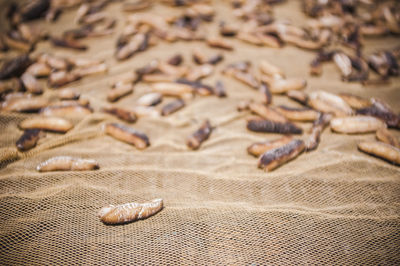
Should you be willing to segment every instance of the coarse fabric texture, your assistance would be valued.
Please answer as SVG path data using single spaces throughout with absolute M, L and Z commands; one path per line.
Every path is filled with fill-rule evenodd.
M 353 265 L 358 264 L 400 265 L 400 168 L 357 151 L 357 142 L 364 140 L 374 140 L 374 134 L 356 135 L 334 134 L 327 128 L 322 135 L 318 149 L 302 155 L 272 172 L 266 173 L 257 168 L 257 159 L 247 154 L 246 149 L 253 142 L 278 138 L 278 134 L 253 133 L 247 130 L 245 118 L 249 114 L 236 112 L 236 105 L 243 99 L 260 100 L 260 93 L 219 73 L 226 64 L 249 59 L 255 68 L 261 59 L 266 59 L 282 68 L 288 77 L 305 77 L 309 83 L 305 91 L 323 90 L 336 93 L 348 92 L 367 97 L 377 97 L 389 103 L 396 112 L 400 111 L 399 78 L 393 79 L 391 84 L 374 87 L 363 87 L 359 84 L 342 82 L 337 67 L 331 63 L 324 65 L 322 77 L 309 77 L 308 66 L 315 54 L 288 45 L 281 49 L 258 47 L 235 40 L 231 40 L 236 49 L 232 52 L 223 52 L 225 59 L 217 68 L 214 75 L 203 81 L 213 85 L 217 79 L 222 79 L 227 89 L 228 98 L 199 97 L 187 102 L 186 107 L 171 116 L 156 118 L 141 118 L 130 126 L 147 134 L 152 146 L 142 151 L 103 134 L 101 129 L 105 123 L 119 120 L 97 110 L 108 104 L 105 97 L 111 81 L 121 74 L 129 72 L 156 58 L 164 60 L 179 52 L 185 56 L 185 64 L 192 64 L 191 51 L 198 46 L 211 56 L 219 51 L 199 42 L 160 43 L 126 61 L 118 62 L 113 57 L 116 39 L 125 22 L 118 2 L 105 8 L 111 15 L 119 19 L 116 33 L 110 36 L 83 40 L 90 48 L 86 54 L 52 47 L 47 43 L 40 43 L 35 53 L 45 51 L 64 56 L 104 59 L 109 67 L 109 73 L 84 78 L 70 86 L 75 87 L 88 99 L 96 112 L 75 121 L 75 127 L 65 135 L 48 133 L 33 150 L 22 154 L 20 159 L 2 162 L 0 173 L 0 264 L 92 264 L 113 265 L 117 264 L 176 265 L 200 264 L 204 265 L 319 264 Z M 163 197 L 165 207 L 161 212 L 147 219 L 121 226 L 107 226 L 100 222 L 97 213 L 104 206 L 135 201 L 143 202 Z M 100 163 L 100 169 L 95 171 L 38 173 L 35 169 L 37 165 L 51 157 L 64 155 L 95 159 Z M 4 113 L 0 114 L 0 141 L 2 157 L 15 154 L 15 142 L 22 133 L 17 123 L 32 115 Z M 210 137 L 197 151 L 190 151 L 185 143 L 187 137 L 197 129 L 207 117 L 215 128 Z M 300 1 L 290 1 L 274 8 L 276 18 L 290 20 L 301 25 L 305 23 L 305 17 L 301 12 Z M 59 34 L 64 30 L 72 28 L 76 8 L 64 13 L 56 24 L 37 23 Z M 393 36 L 377 40 L 365 40 L 366 52 L 370 53 L 380 48 L 392 48 L 400 43 Z M 115 106 L 132 107 L 140 96 L 150 91 L 150 85 L 139 83 L 132 94 L 117 102 Z M 218 21 L 233 19 L 228 3 L 214 2 L 217 12 L 210 34 L 216 33 Z M 147 12 L 168 15 L 179 13 L 179 9 L 173 9 L 158 4 Z M 283 96 L 274 96 L 273 105 L 300 106 Z M 48 89 L 43 96 L 54 97 L 57 91 Z M 311 123 L 298 124 L 306 130 L 311 127 Z M 166 98 L 161 105 L 168 103 L 173 98 Z M 391 130 L 398 138 L 400 131 Z

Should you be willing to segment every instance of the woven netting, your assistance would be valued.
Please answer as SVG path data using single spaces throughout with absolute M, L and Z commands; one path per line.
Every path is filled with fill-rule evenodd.
M 0 260 L 2 264 L 153 264 L 255 265 L 264 264 L 396 264 L 400 264 L 400 168 L 357 151 L 357 143 L 362 140 L 374 140 L 374 134 L 356 135 L 333 134 L 328 127 L 324 132 L 317 151 L 303 154 L 295 160 L 269 173 L 257 169 L 257 159 L 247 154 L 246 149 L 252 142 L 278 138 L 277 134 L 254 133 L 247 130 L 245 118 L 249 114 L 236 112 L 237 103 L 244 99 L 259 100 L 260 93 L 219 73 L 226 64 L 248 59 L 256 66 L 261 59 L 266 59 L 282 68 L 288 77 L 306 77 L 308 82 L 306 91 L 323 90 L 336 93 L 348 92 L 367 97 L 377 97 L 389 103 L 396 112 L 400 111 L 399 78 L 393 79 L 391 84 L 377 87 L 366 87 L 342 82 L 337 68 L 332 64 L 327 64 L 321 77 L 309 77 L 308 66 L 315 54 L 290 46 L 280 49 L 258 47 L 234 40 L 235 52 L 224 52 L 225 60 L 218 66 L 215 74 L 203 81 L 212 85 L 219 78 L 226 84 L 228 98 L 198 96 L 183 109 L 171 116 L 158 118 L 140 118 L 132 127 L 146 133 L 150 137 L 151 147 L 141 151 L 103 134 L 101 128 L 104 123 L 119 120 L 97 111 L 107 103 L 106 96 L 112 79 L 146 64 L 152 59 L 166 59 L 178 52 L 184 55 L 186 64 L 191 64 L 191 51 L 198 46 L 211 55 L 217 51 L 200 42 L 160 43 L 126 61 L 118 62 L 113 57 L 116 39 L 124 23 L 119 3 L 108 5 L 106 10 L 119 20 L 115 35 L 82 41 L 91 47 L 86 54 L 53 48 L 47 43 L 40 43 L 34 53 L 46 51 L 56 55 L 104 59 L 109 67 L 109 73 L 85 78 L 73 84 L 89 101 L 96 112 L 75 121 L 75 128 L 65 134 L 49 134 L 31 151 L 20 155 L 21 159 L 2 162 L 0 173 Z M 96 215 L 101 206 L 149 200 L 163 197 L 165 209 L 148 219 L 120 226 L 105 226 Z M 100 163 L 100 169 L 95 171 L 38 173 L 35 169 L 38 163 L 58 154 L 95 159 Z M 20 114 L 0 113 L 0 140 L 3 156 L 14 152 L 15 142 L 22 133 L 17 123 L 33 114 Z M 210 138 L 196 151 L 189 150 L 184 141 L 195 129 L 208 117 L 215 128 Z M 290 1 L 275 8 L 275 17 L 291 19 L 295 23 L 304 23 L 306 17 L 301 13 L 300 2 Z M 57 33 L 71 28 L 76 9 L 64 13 L 56 24 L 37 23 Z M 123 107 L 133 107 L 136 99 L 151 89 L 146 83 L 139 83 L 132 94 L 114 104 Z M 391 48 L 399 43 L 392 36 L 379 40 L 366 40 L 365 51 L 371 52 L 381 48 Z M 217 21 L 232 19 L 228 3 L 216 2 L 217 14 L 211 28 L 217 31 Z M 173 14 L 179 11 L 158 4 L 149 11 L 158 14 Z M 274 96 L 274 105 L 299 106 L 283 96 Z M 47 89 L 44 95 L 50 97 L 55 94 L 55 90 Z M 304 130 L 311 128 L 311 123 L 302 123 Z M 400 132 L 392 131 L 398 138 Z

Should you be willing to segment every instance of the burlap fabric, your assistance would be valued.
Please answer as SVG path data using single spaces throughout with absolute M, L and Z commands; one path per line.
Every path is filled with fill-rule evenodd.
M 259 60 L 266 59 L 281 67 L 289 77 L 307 77 L 308 85 L 306 91 L 321 90 L 333 92 L 350 92 L 361 96 L 378 97 L 388 102 L 396 111 L 400 111 L 399 79 L 392 79 L 391 85 L 371 87 L 345 83 L 340 80 L 340 74 L 333 64 L 326 64 L 322 77 L 314 78 L 308 75 L 308 65 L 315 54 L 290 46 L 280 49 L 258 47 L 233 40 L 235 52 L 224 52 L 225 59 L 212 77 L 205 79 L 205 83 L 212 83 L 221 78 L 227 87 L 228 98 L 222 99 L 215 97 L 197 97 L 179 112 L 164 118 L 141 118 L 131 126 L 148 134 L 152 145 L 143 152 L 101 133 L 101 125 L 117 119 L 97 111 L 106 104 L 106 93 L 110 88 L 110 81 L 117 76 L 143 66 L 153 58 L 166 59 L 177 52 L 184 54 L 186 64 L 191 64 L 191 50 L 198 46 L 211 55 L 217 51 L 200 42 L 162 43 L 123 62 L 116 62 L 113 56 L 117 34 L 106 37 L 84 40 L 91 47 L 86 54 L 52 47 L 47 43 L 41 43 L 35 52 L 47 51 L 57 55 L 105 59 L 110 68 L 108 74 L 88 77 L 73 84 L 90 102 L 96 112 L 75 121 L 75 128 L 65 135 L 48 134 L 35 149 L 25 154 L 18 160 L 4 162 L 0 171 L 0 260 L 2 264 L 148 264 L 260 265 L 265 264 L 372 264 L 400 264 L 399 246 L 400 242 L 400 168 L 357 151 L 357 141 L 374 139 L 374 134 L 343 136 L 325 129 L 319 149 L 304 155 L 268 174 L 257 168 L 257 160 L 246 153 L 246 147 L 253 142 L 279 137 L 274 134 L 257 134 L 246 130 L 245 114 L 236 112 L 236 104 L 243 99 L 259 99 L 259 93 L 242 84 L 221 75 L 220 71 L 226 64 L 246 59 L 256 65 Z M 149 219 L 121 226 L 107 226 L 101 223 L 96 215 L 99 209 L 105 205 L 150 200 L 154 198 L 164 198 L 165 209 Z M 57 155 L 68 155 L 96 159 L 100 164 L 100 170 L 83 172 L 59 172 L 39 173 L 34 169 L 38 163 Z M 22 132 L 16 127 L 20 121 L 30 115 L 0 113 L 0 142 L 3 157 Z M 209 118 L 215 128 L 209 140 L 197 151 L 189 151 L 185 144 L 185 138 L 196 129 L 205 118 Z M 275 7 L 275 16 L 280 19 L 290 19 L 295 23 L 305 23 L 305 18 L 297 0 Z M 74 10 L 63 14 L 56 24 L 37 23 L 59 34 L 64 30 L 73 27 Z M 369 53 L 380 48 L 391 48 L 399 44 L 398 39 L 388 37 L 378 40 L 366 40 L 365 52 Z M 115 105 L 125 107 L 133 107 L 137 98 L 151 90 L 147 84 L 139 83 L 132 95 L 124 98 Z M 232 20 L 231 10 L 224 2 L 216 2 L 217 15 L 209 34 L 215 33 L 218 20 Z M 124 20 L 118 3 L 107 6 L 106 10 L 118 19 L 117 32 L 121 30 Z M 167 15 L 182 12 L 157 4 L 150 12 Z M 274 104 L 298 105 L 283 96 L 274 96 Z M 47 89 L 44 96 L 54 97 L 56 91 Z M 311 123 L 302 125 L 306 129 L 310 128 Z

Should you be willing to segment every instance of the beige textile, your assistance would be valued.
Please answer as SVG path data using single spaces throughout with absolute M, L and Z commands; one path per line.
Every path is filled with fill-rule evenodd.
M 396 111 L 400 113 L 400 78 L 393 79 L 390 85 L 364 87 L 357 83 L 343 83 L 339 72 L 333 63 L 324 64 L 322 77 L 310 77 L 308 64 L 316 54 L 288 45 L 281 49 L 254 46 L 237 40 L 230 40 L 235 48 L 234 52 L 223 52 L 225 59 L 218 66 L 214 75 L 203 81 L 214 86 L 216 79 L 222 79 L 227 89 L 228 98 L 198 96 L 184 108 L 171 116 L 158 118 L 141 118 L 130 126 L 147 134 L 152 145 L 143 151 L 102 134 L 102 124 L 118 119 L 98 111 L 107 104 L 106 97 L 111 81 L 121 74 L 129 72 L 144 65 L 152 59 L 166 59 L 178 52 L 184 55 L 186 64 L 192 65 L 191 52 L 197 46 L 211 56 L 220 50 L 210 48 L 201 42 L 177 42 L 171 44 L 164 42 L 123 62 L 117 62 L 114 57 L 116 39 L 124 24 L 124 17 L 118 1 L 105 8 L 110 15 L 118 19 L 117 32 L 110 36 L 83 40 L 90 48 L 87 53 L 52 47 L 48 42 L 38 44 L 35 54 L 42 51 L 65 56 L 104 59 L 109 67 L 109 73 L 86 77 L 70 85 L 77 88 L 97 112 L 74 121 L 75 127 L 65 135 L 49 133 L 33 150 L 20 155 L 21 159 L 6 161 L 0 169 L 0 264 L 93 264 L 112 265 L 119 264 L 174 265 L 202 264 L 206 265 L 315 264 L 353 265 L 358 264 L 400 264 L 400 168 L 357 151 L 357 142 L 364 140 L 374 140 L 374 134 L 356 135 L 333 134 L 328 127 L 322 135 L 318 150 L 302 155 L 272 172 L 266 173 L 257 168 L 257 159 L 247 154 L 246 149 L 252 142 L 278 138 L 277 134 L 254 133 L 247 130 L 245 119 L 249 114 L 236 112 L 236 105 L 243 99 L 259 100 L 261 94 L 243 84 L 220 74 L 221 69 L 229 63 L 250 59 L 255 68 L 261 59 L 266 59 L 282 68 L 288 77 L 305 77 L 309 83 L 305 91 L 323 90 L 336 93 L 347 92 L 362 96 L 377 97 L 389 103 Z M 135 201 L 142 202 L 163 197 L 165 209 L 148 219 L 121 226 L 105 226 L 95 214 L 104 206 Z M 95 171 L 38 173 L 34 168 L 41 162 L 58 155 L 64 155 L 95 159 L 100 163 L 100 169 Z M 22 133 L 17 126 L 20 121 L 32 115 L 2 112 L 0 116 L 0 144 L 2 157 L 16 155 L 15 142 Z M 185 140 L 207 117 L 215 128 L 210 137 L 197 151 L 188 150 Z M 275 6 L 275 18 L 288 19 L 298 25 L 305 25 L 305 16 L 301 13 L 300 0 Z M 36 21 L 56 35 L 74 27 L 75 8 L 62 14 L 54 25 Z M 222 1 L 213 1 L 218 11 L 213 23 L 208 26 L 210 36 L 216 34 L 219 20 L 233 21 L 232 9 Z M 399 39 L 387 37 L 365 40 L 367 54 L 382 48 L 391 48 L 399 44 Z M 116 107 L 134 107 L 136 99 L 150 90 L 149 84 L 139 83 L 132 94 L 115 103 Z M 166 16 L 183 12 L 180 8 L 174 9 L 158 4 L 147 12 Z M 274 96 L 273 104 L 299 105 L 283 96 Z M 56 90 L 46 89 L 44 96 L 54 97 Z M 303 123 L 302 127 L 307 130 L 312 123 Z M 400 131 L 391 130 L 398 138 Z M 161 106 L 173 99 L 168 97 Z

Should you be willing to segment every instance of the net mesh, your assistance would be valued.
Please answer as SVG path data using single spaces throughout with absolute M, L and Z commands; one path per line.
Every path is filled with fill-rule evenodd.
M 212 77 L 205 79 L 205 83 L 214 84 L 215 80 L 222 79 L 227 87 L 228 98 L 197 97 L 176 113 L 166 118 L 141 118 L 131 127 L 147 133 L 152 146 L 142 151 L 103 134 L 100 129 L 105 122 L 118 121 L 111 116 L 97 112 L 76 121 L 74 129 L 64 135 L 49 133 L 35 148 L 16 159 L 15 142 L 22 132 L 18 128 L 18 122 L 32 115 L 0 113 L 0 139 L 2 162 L 0 172 L 0 261 L 4 264 L 144 264 L 149 265 L 172 264 L 222 264 L 226 265 L 293 264 L 400 264 L 399 246 L 400 242 L 400 168 L 357 151 L 357 141 L 375 138 L 372 134 L 351 136 L 334 134 L 328 129 L 323 133 L 319 148 L 269 173 L 257 169 L 257 160 L 246 153 L 246 149 L 252 142 L 276 138 L 280 135 L 256 133 L 246 131 L 244 115 L 236 111 L 237 103 L 244 99 L 259 99 L 259 93 L 218 73 L 225 64 L 245 59 L 256 63 L 264 58 L 283 68 L 289 77 L 307 77 L 308 83 L 307 92 L 320 89 L 336 93 L 349 92 L 362 96 L 377 97 L 388 102 L 396 111 L 400 111 L 399 79 L 384 87 L 365 87 L 341 82 L 339 73 L 333 64 L 326 64 L 321 78 L 308 77 L 308 65 L 314 54 L 289 46 L 279 50 L 248 45 L 233 40 L 235 52 L 224 52 L 225 59 Z M 113 57 L 116 34 L 109 37 L 84 40 L 91 48 L 84 54 L 49 47 L 49 43 L 39 43 L 36 52 L 47 51 L 57 55 L 105 59 L 110 68 L 108 74 L 88 77 L 73 84 L 89 100 L 96 111 L 106 104 L 106 94 L 113 78 L 142 66 L 154 58 L 165 59 L 180 51 L 188 64 L 192 48 L 199 47 L 212 54 L 216 52 L 199 42 L 189 43 L 160 44 L 119 64 Z M 96 215 L 101 207 L 111 204 L 120 204 L 133 201 L 146 201 L 163 197 L 165 209 L 148 219 L 121 226 L 107 226 L 101 223 Z M 68 155 L 98 160 L 101 168 L 96 171 L 39 173 L 34 170 L 37 164 L 53 156 Z M 185 144 L 186 137 L 196 129 L 206 117 L 216 129 L 198 151 L 189 151 Z M 304 23 L 304 17 L 296 0 L 275 7 L 275 16 L 280 19 L 289 18 L 296 23 Z M 56 24 L 37 23 L 57 33 L 70 28 L 75 12 L 65 12 Z M 141 83 L 136 86 L 133 94 L 118 101 L 116 106 L 127 107 L 134 106 L 135 100 L 151 89 L 148 85 Z M 382 40 L 366 40 L 366 52 L 399 44 L 396 39 L 388 37 Z M 216 2 L 217 21 L 230 19 L 227 3 Z M 116 17 L 122 17 L 119 4 L 110 4 L 106 10 Z M 151 12 L 160 14 L 179 11 L 157 4 Z M 274 96 L 274 104 L 297 105 L 282 96 Z M 57 92 L 48 88 L 44 95 L 50 97 Z M 117 33 L 123 26 L 123 19 L 119 20 Z M 311 128 L 311 124 L 302 124 L 305 129 Z

